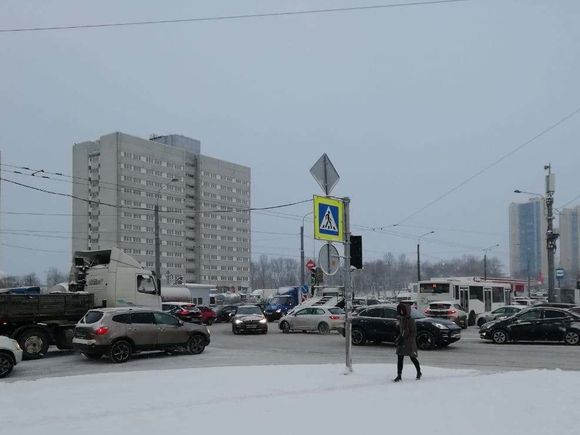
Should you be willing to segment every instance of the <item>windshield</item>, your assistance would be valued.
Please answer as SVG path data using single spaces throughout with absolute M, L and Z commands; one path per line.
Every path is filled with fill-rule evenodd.
M 237 311 L 238 316 L 239 315 L 249 315 L 254 314 L 261 315 L 262 313 L 261 309 L 259 307 L 255 306 L 248 306 L 246 307 L 239 307 Z
M 289 300 L 289 298 L 287 297 L 279 296 L 271 299 L 270 302 L 272 304 L 278 305 L 282 305 L 286 304 Z
M 411 311 L 411 317 L 414 319 L 421 319 L 426 317 L 425 315 L 416 309 L 412 308 Z

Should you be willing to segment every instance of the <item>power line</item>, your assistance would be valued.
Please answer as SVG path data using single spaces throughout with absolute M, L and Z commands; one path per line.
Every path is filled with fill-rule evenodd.
M 9 244 L 5 243 L 1 243 L 2 246 L 19 249 L 28 250 L 37 252 L 54 253 L 67 253 L 64 251 L 50 250 L 35 248 L 37 247 L 33 248 L 17 245 Z
M 70 25 L 18 28 L 0 29 L 0 33 L 33 32 L 53 31 L 87 29 L 121 27 L 182 23 L 219 21 L 266 18 L 271 17 L 294 16 L 313 14 L 345 13 L 348 12 L 374 10 L 392 8 L 414 7 L 432 5 L 451 3 L 461 3 L 474 0 L 430 0 L 430 1 L 373 5 L 336 8 L 317 9 L 290 11 L 273 12 L 246 14 L 188 18 L 160 20 L 135 21 L 108 23 Z
M 420 213 L 429 207 L 443 199 L 459 189 L 477 177 L 503 161 L 514 154 L 532 143 L 541 137 L 553 130 L 579 113 L 580 113 L 580 106 L 573 111 L 569 113 L 548 127 L 544 129 L 534 136 L 502 156 L 453 187 L 444 193 L 440 195 L 412 213 L 408 215 L 395 224 L 389 226 L 394 226 L 402 224 Z

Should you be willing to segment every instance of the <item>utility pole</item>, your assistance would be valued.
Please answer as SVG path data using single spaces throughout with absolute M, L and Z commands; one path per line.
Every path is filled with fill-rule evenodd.
M 435 231 L 431 231 L 421 235 L 418 237 L 417 246 L 417 281 L 420 282 L 421 280 L 420 260 L 420 239 L 428 235 L 435 233 Z
M 301 241 L 300 250 L 300 284 L 303 285 L 305 284 L 305 265 L 304 244 L 304 227 L 303 224 L 300 228 L 300 237 Z
M 159 290 L 161 287 L 161 271 L 160 248 L 160 240 L 159 209 L 159 198 L 161 190 L 169 185 L 169 184 L 180 181 L 178 178 L 172 178 L 168 183 L 162 184 L 157 191 L 156 196 L 156 202 L 154 208 L 154 220 L 155 248 L 155 273 L 158 286 Z
M 494 248 L 499 246 L 499 244 L 496 244 L 484 249 L 483 248 L 484 254 L 484 281 L 487 281 L 487 252 Z
M 556 242 L 559 235 L 554 233 L 553 222 L 554 221 L 553 208 L 555 188 L 555 175 L 551 173 L 551 163 L 543 167 L 547 171 L 546 178 L 546 191 L 547 225 L 546 236 L 548 268 L 548 302 L 554 302 L 555 276 L 555 260 Z

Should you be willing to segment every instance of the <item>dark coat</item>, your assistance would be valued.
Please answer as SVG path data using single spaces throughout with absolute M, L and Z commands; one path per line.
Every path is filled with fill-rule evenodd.
M 409 306 L 404 304 L 399 304 L 396 310 L 404 315 L 399 314 L 400 330 L 400 336 L 397 345 L 397 355 L 416 357 L 418 353 L 416 342 L 416 325 L 415 321 L 411 316 L 411 310 Z

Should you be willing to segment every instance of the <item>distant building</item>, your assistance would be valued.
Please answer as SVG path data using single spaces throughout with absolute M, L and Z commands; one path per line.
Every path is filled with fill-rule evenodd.
M 510 270 L 512 278 L 527 279 L 529 273 L 532 282 L 547 281 L 546 219 L 546 208 L 543 198 L 533 198 L 525 203 L 511 203 L 509 209 L 510 264 Z
M 250 284 L 250 213 L 244 210 L 250 207 L 250 168 L 200 154 L 200 141 L 177 135 L 153 137 L 148 140 L 121 133 L 111 133 L 97 140 L 74 144 L 73 151 L 74 196 L 96 201 L 90 204 L 86 201 L 73 199 L 73 250 L 96 250 L 117 246 L 138 260 L 145 267 L 154 269 L 154 207 L 157 201 L 160 208 L 161 272 L 162 283 L 184 282 L 213 284 L 222 289 L 247 289 Z
M 565 277 L 562 282 L 562 286 L 574 288 L 576 284 L 577 279 L 580 279 L 580 205 L 570 209 L 563 209 L 559 216 L 559 228 L 560 236 L 559 240 L 560 244 L 560 266 L 565 270 Z

